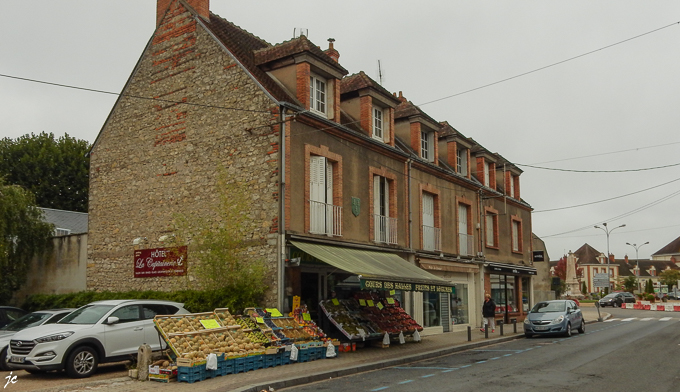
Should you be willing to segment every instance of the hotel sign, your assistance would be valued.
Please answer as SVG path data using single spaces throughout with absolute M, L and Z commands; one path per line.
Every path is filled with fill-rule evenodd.
M 452 287 L 448 286 L 413 283 L 397 282 L 377 280 L 373 280 L 361 279 L 361 288 L 371 290 L 396 290 L 411 291 L 430 292 L 449 293 L 453 293 Z
M 179 247 L 134 250 L 134 278 L 140 278 L 186 275 L 187 267 L 187 246 Z

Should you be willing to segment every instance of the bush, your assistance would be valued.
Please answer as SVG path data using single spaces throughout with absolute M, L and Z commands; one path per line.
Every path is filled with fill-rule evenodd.
M 185 308 L 193 313 L 212 311 L 216 308 L 230 308 L 234 314 L 240 313 L 245 307 L 257 307 L 263 298 L 249 298 L 248 291 L 241 288 L 221 288 L 223 289 L 201 291 L 189 290 L 172 292 L 152 291 L 104 292 L 85 291 L 74 293 L 53 295 L 39 294 L 29 296 L 22 306 L 24 310 L 33 311 L 57 308 L 76 308 L 95 301 L 121 299 L 152 299 L 173 301 L 183 303 Z
M 652 301 L 652 303 L 655 299 L 654 295 L 652 294 L 647 294 L 645 298 L 647 299 L 645 300 Z

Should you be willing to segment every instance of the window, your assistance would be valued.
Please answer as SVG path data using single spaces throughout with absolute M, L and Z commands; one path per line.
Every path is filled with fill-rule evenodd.
M 468 162 L 467 149 L 463 148 L 459 148 L 458 150 L 457 148 L 457 157 L 456 155 L 457 163 L 456 170 L 458 174 L 460 174 L 464 176 L 467 176 L 468 172 Z
M 327 85 L 326 80 L 316 76 L 310 76 L 310 108 L 312 111 L 320 113 L 326 115 L 326 105 Z
M 431 162 L 435 161 L 434 160 L 434 133 L 432 132 L 421 131 L 421 158 Z
M 383 109 L 378 107 L 373 106 L 373 138 L 381 141 L 385 140 L 384 130 Z
M 490 187 L 490 185 L 491 167 L 492 163 L 485 161 L 484 164 L 484 176 L 483 180 L 484 182 L 484 186 Z
M 109 317 L 119 317 L 119 323 L 124 323 L 128 322 L 139 321 L 140 320 L 139 305 L 131 305 L 129 306 L 125 306 L 118 309 L 112 313 Z
M 373 208 L 374 230 L 374 240 L 377 242 L 395 244 L 397 243 L 397 221 L 395 217 L 390 217 L 390 179 L 376 175 L 373 178 Z
M 524 312 L 528 312 L 528 311 L 532 306 L 531 301 L 529 295 L 530 282 L 530 278 L 528 277 L 521 277 L 522 291 L 522 309 Z
M 435 227 L 435 197 L 431 194 L 423 193 L 422 198 L 422 227 L 423 249 L 426 250 L 435 251 L 440 250 L 440 232 L 439 228 Z
M 176 313 L 179 309 L 174 306 L 170 305 L 160 304 L 142 304 L 142 310 L 144 319 L 153 319 L 157 315 L 171 315 Z
M 490 274 L 491 294 L 492 298 L 496 305 L 496 313 L 505 313 L 507 308 L 507 313 L 513 313 L 518 311 L 519 309 L 516 302 L 517 294 L 516 292 L 515 277 L 508 275 L 498 275 Z
M 439 293 L 433 292 L 423 292 L 423 327 L 432 327 L 441 325 L 441 314 L 440 297 Z
M 521 222 L 517 220 L 513 219 L 512 222 L 512 252 L 522 252 L 522 237 Z
M 55 236 L 65 236 L 70 234 L 72 230 L 68 229 L 60 228 L 55 228 Z
M 474 242 L 473 235 L 469 233 L 470 210 L 469 206 L 461 203 L 458 203 L 458 233 L 459 239 L 458 243 L 459 247 L 459 255 L 473 255 Z
M 510 174 L 509 189 L 508 195 L 514 198 L 515 196 L 515 183 L 514 185 L 515 176 L 511 175 Z
M 451 317 L 453 325 L 464 324 L 469 324 L 468 296 L 468 285 L 458 283 L 453 285 L 453 292 L 451 295 Z
M 484 220 L 485 227 L 485 243 L 487 247 L 498 248 L 498 213 L 494 210 L 485 210 L 485 222 Z
M 324 234 L 330 236 L 337 236 L 341 235 L 340 226 L 341 208 L 333 205 L 333 166 L 326 157 L 320 156 L 310 156 L 310 233 L 319 234 Z

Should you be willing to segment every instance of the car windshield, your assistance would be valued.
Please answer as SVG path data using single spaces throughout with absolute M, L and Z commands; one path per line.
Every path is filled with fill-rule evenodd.
M 604 299 L 608 298 L 612 298 L 616 297 L 616 294 L 612 293 L 613 294 L 609 294 L 602 298 Z
M 566 302 L 540 302 L 533 307 L 531 311 L 533 313 L 538 313 L 559 312 L 564 312 L 566 307 Z
M 48 313 L 41 313 L 35 312 L 26 315 L 10 323 L 2 328 L 2 330 L 11 331 L 19 331 L 23 329 L 39 325 L 52 315 Z
M 71 313 L 58 322 L 58 324 L 95 324 L 107 313 L 115 306 L 112 305 L 87 305 L 80 308 Z

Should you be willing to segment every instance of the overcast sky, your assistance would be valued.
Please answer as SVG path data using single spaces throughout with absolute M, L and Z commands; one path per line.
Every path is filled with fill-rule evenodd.
M 640 248 L 639 258 L 647 258 L 680 235 L 680 166 L 641 171 L 629 171 L 680 164 L 680 77 L 680 1 L 479 1 L 403 1 L 399 0 L 287 1 L 260 0 L 256 1 L 211 0 L 211 11 L 273 44 L 292 38 L 295 28 L 306 28 L 310 39 L 325 50 L 328 38 L 334 38 L 341 64 L 353 74 L 362 70 L 378 81 L 378 60 L 384 73 L 383 86 L 394 93 L 399 91 L 438 121 L 448 121 L 454 128 L 522 168 L 521 195 L 535 210 L 532 221 L 533 232 L 545 240 L 551 260 L 587 243 L 604 253 L 608 249 L 605 232 L 592 227 L 607 221 L 610 228 L 626 224 L 610 234 L 610 249 L 619 259 L 626 254 L 635 259 L 635 249 L 625 243 L 651 243 Z M 0 74 L 120 93 L 155 28 L 156 0 L 2 0 L 0 16 Z M 0 137 L 13 137 L 45 131 L 61 137 L 64 133 L 93 143 L 115 101 L 115 96 L 64 88 L 0 77 Z M 565 170 L 629 172 L 589 173 L 537 169 L 526 165 Z M 574 208 L 567 207 L 607 200 L 612 200 Z

